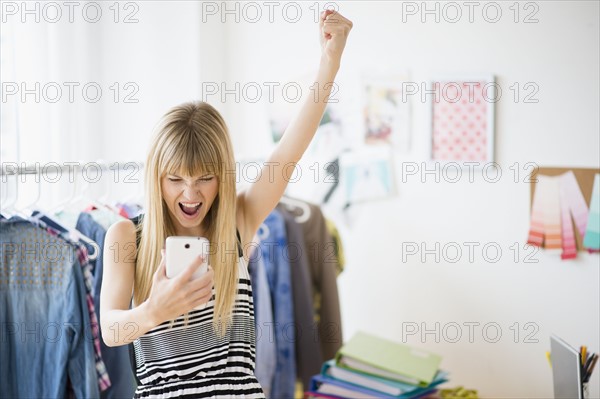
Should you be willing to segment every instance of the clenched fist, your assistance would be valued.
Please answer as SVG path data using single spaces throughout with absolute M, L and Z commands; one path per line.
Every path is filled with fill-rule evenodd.
M 319 26 L 320 32 L 320 42 L 322 50 L 322 61 L 326 62 L 334 66 L 339 67 L 343 50 L 345 46 L 348 35 L 353 26 L 352 22 L 337 12 L 332 10 L 326 10 L 321 13 Z

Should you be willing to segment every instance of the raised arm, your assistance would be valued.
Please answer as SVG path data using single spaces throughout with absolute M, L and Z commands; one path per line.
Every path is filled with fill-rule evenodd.
M 260 177 L 251 185 L 239 194 L 238 201 L 246 226 L 254 233 L 275 207 L 284 193 L 290 178 L 296 165 L 308 147 L 321 121 L 335 78 L 340 66 L 341 58 L 347 38 L 353 23 L 338 13 L 327 9 L 321 15 L 319 26 L 322 52 L 316 81 L 318 88 L 316 96 L 311 92 L 303 101 L 302 107 L 286 129 L 281 139 L 263 167 Z

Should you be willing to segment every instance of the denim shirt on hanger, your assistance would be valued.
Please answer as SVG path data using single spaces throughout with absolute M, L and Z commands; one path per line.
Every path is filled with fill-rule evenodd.
M 102 399 L 123 398 L 129 398 L 133 397 L 137 385 L 129 363 L 129 352 L 127 346 L 107 347 L 103 340 L 100 340 L 100 346 L 103 360 L 111 382 L 111 386 L 100 394 Z M 80 214 L 76 225 L 76 229 L 86 236 L 95 241 L 100 246 L 100 251 L 97 258 L 91 262 L 93 266 L 94 283 L 92 292 L 95 308 L 99 319 L 100 315 L 100 293 L 103 275 L 103 254 L 106 229 L 95 220 L 91 214 L 85 212 Z
M 249 259 L 249 271 L 251 279 L 255 315 L 256 335 L 256 357 L 255 374 L 262 387 L 266 397 L 272 397 L 271 392 L 274 377 L 277 364 L 277 348 L 273 336 L 270 332 L 274 322 L 270 290 L 264 263 L 262 257 L 261 250 L 254 250 Z
M 0 304 L 0 326 L 0 397 L 46 397 L 61 398 L 66 396 L 68 377 L 76 397 L 99 398 L 98 376 L 95 365 L 95 357 L 83 273 L 76 249 L 72 244 L 19 217 L 0 221 Z
M 271 398 L 294 398 L 296 375 L 295 344 L 295 329 L 290 267 L 284 218 L 278 210 L 273 210 L 264 221 L 268 231 L 268 235 L 261 239 L 260 245 L 262 258 L 265 268 L 273 306 L 274 325 L 270 327 L 275 338 L 277 351 L 277 365 L 272 386 Z M 267 329 L 263 328 L 262 334 L 270 333 Z

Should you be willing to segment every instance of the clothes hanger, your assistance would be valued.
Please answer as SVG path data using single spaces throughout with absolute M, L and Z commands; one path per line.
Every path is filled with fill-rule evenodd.
M 143 183 L 138 182 L 136 188 L 131 194 L 120 201 L 120 203 L 125 209 L 125 211 L 128 215 L 128 217 L 134 217 L 138 215 L 143 212 L 143 206 L 142 206 L 144 194 L 143 191 Z M 130 214 L 130 210 L 134 210 L 134 213 Z
M 104 188 L 105 188 L 103 195 L 98 198 L 94 205 L 95 206 L 100 209 L 107 209 L 117 214 L 120 214 L 120 210 L 114 206 L 109 204 L 109 199 L 111 195 L 112 191 L 112 186 L 109 178 L 104 180 L 106 181 Z M 101 164 L 103 164 L 103 161 L 97 161 Z
M 75 174 L 75 177 L 72 184 L 72 190 L 70 196 L 69 196 L 64 200 L 60 202 L 53 207 L 48 210 L 47 213 L 52 214 L 58 214 L 66 209 L 67 205 L 76 197 L 77 191 L 78 182 L 77 179 L 77 174 Z
M 49 216 L 53 214 L 56 215 L 65 210 L 67 206 L 75 200 L 79 196 L 76 196 L 77 184 L 77 176 L 76 176 L 73 183 L 73 189 L 69 198 L 61 203 L 58 207 L 54 207 L 52 211 L 48 211 L 46 212 L 36 207 L 28 218 L 33 223 L 38 224 L 43 223 L 45 227 L 49 227 L 61 233 L 74 242 L 82 242 L 90 245 L 94 250 L 92 253 L 88 252 L 88 256 L 89 260 L 96 260 L 100 252 L 100 246 L 95 241 L 84 235 L 75 229 L 67 227 L 60 223 L 55 217 Z M 41 188 L 38 185 L 38 195 L 35 202 L 31 204 L 32 208 L 36 204 L 40 197 Z M 41 181 L 37 184 L 41 185 Z
M 37 194 L 33 202 L 22 208 L 25 210 L 26 209 L 32 208 L 37 204 L 40 199 L 41 195 L 41 179 L 38 179 L 37 182 L 36 186 L 37 188 Z
M 14 216 L 20 217 L 24 219 L 28 219 L 28 216 L 24 214 L 18 209 L 16 208 L 16 204 L 18 200 L 18 179 L 16 174 L 15 179 L 14 196 L 5 208 L 3 212 L 3 216 L 5 219 L 9 219 Z M 9 198 L 7 190 L 7 198 Z
M 71 229 L 64 226 L 54 218 L 42 211 L 35 210 L 30 218 L 30 220 L 37 222 L 43 222 L 47 226 L 55 230 L 64 235 L 72 241 L 77 242 L 82 242 L 90 245 L 94 249 L 93 253 L 88 251 L 88 256 L 89 260 L 96 260 L 100 252 L 100 246 L 96 242 L 75 229 Z
M 110 203 L 110 197 L 112 193 L 112 185 L 110 179 L 105 179 L 104 193 L 102 195 L 97 201 L 92 204 L 99 209 L 103 209 L 108 210 L 122 217 L 121 210 L 115 205 Z M 98 160 L 99 165 L 105 164 L 104 160 Z
M 288 210 L 293 210 L 294 208 L 298 208 L 302 211 L 301 214 L 295 217 L 295 221 L 298 223 L 304 223 L 309 220 L 311 213 L 310 208 L 308 204 L 302 201 L 295 199 L 289 197 L 284 195 L 280 198 L 280 202 L 286 205 Z
M 86 208 L 84 207 L 92 206 L 98 209 L 107 209 L 113 210 L 105 205 L 105 200 L 110 196 L 110 184 L 108 187 L 100 198 L 96 199 L 92 196 L 88 195 L 92 184 L 86 179 L 84 179 L 84 183 L 80 185 L 76 174 L 73 184 L 73 190 L 71 196 L 59 208 L 54 210 L 53 214 L 57 214 L 63 211 L 68 207 L 74 208 L 79 204 L 79 208 Z M 80 192 L 78 193 L 78 188 L 80 188 Z M 82 209 L 78 209 L 79 213 Z
M 141 211 L 142 206 L 140 204 L 143 198 L 143 184 L 138 180 L 137 184 L 134 189 L 130 190 L 128 195 L 120 199 L 118 203 L 116 203 L 116 207 L 123 208 L 128 217 L 134 217 L 138 215 Z M 135 214 L 130 214 L 130 210 L 135 209 Z M 142 189 L 139 188 L 142 187 Z
M 7 182 L 2 186 L 4 186 L 5 190 L 0 190 L 0 206 L 6 205 L 5 204 L 9 197 L 8 192 L 8 182 Z M 4 206 L 4 209 L 0 208 L 0 219 L 5 219 L 5 220 L 9 219 L 9 215 L 6 212 L 6 206 Z M 2 195 L 6 192 L 6 196 Z
M 281 197 L 279 202 L 286 205 L 287 209 L 290 210 L 300 209 L 301 213 L 293 219 L 298 223 L 303 223 L 307 221 L 310 217 L 311 211 L 309 205 L 304 202 L 285 196 Z M 256 236 L 260 241 L 267 239 L 270 235 L 270 231 L 267 224 L 263 222 L 259 227 Z
M 106 178 L 106 181 L 102 195 L 95 199 L 88 194 L 89 190 L 91 186 L 90 182 L 86 182 L 86 184 L 80 196 L 80 200 L 85 199 L 87 203 L 99 209 L 109 210 L 116 213 L 120 212 L 113 207 L 108 205 L 108 199 L 110 198 L 111 192 L 110 180 Z

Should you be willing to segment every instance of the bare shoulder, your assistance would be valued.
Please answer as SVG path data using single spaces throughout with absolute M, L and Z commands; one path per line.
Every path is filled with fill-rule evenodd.
M 135 237 L 135 233 L 136 229 L 135 224 L 131 220 L 127 219 L 123 219 L 116 222 L 111 225 L 107 231 L 107 237 L 110 233 L 111 236 L 116 237 L 131 236 Z
M 136 228 L 134 223 L 128 219 L 124 219 L 112 224 L 107 231 L 105 238 L 105 248 L 114 248 L 114 244 L 116 243 L 119 249 L 128 252 L 126 253 L 133 252 L 133 253 L 137 250 L 136 239 Z M 129 260 L 129 257 L 125 258 Z
M 135 273 L 135 258 L 137 250 L 135 236 L 135 226 L 132 221 L 126 219 L 117 222 L 111 225 L 107 231 L 105 239 L 103 262 L 103 275 L 102 288 L 100 292 L 101 323 L 107 311 L 114 310 L 125 310 L 129 309 L 132 294 L 134 285 Z

